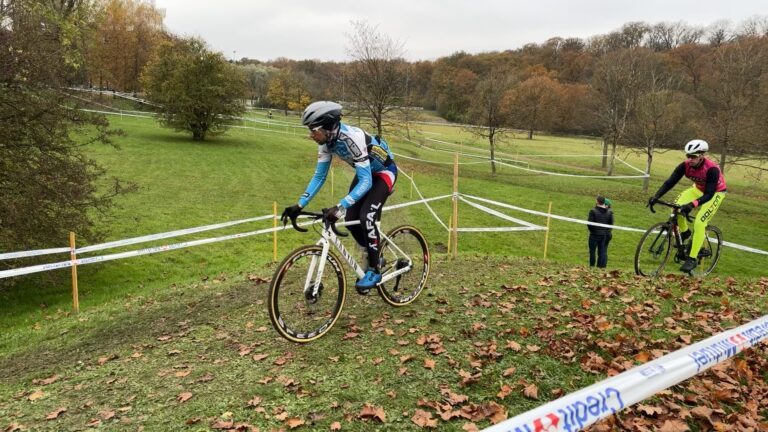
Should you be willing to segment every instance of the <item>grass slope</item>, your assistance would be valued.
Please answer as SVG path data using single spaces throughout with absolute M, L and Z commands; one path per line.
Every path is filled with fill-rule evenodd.
M 266 430 L 287 429 L 296 424 L 302 430 L 332 430 L 336 422 L 345 430 L 416 430 L 429 419 L 441 430 L 462 430 L 470 424 L 480 427 L 527 410 L 634 365 L 759 316 L 765 309 L 767 279 L 720 280 L 715 278 L 704 281 L 675 277 L 649 282 L 621 272 L 601 273 L 530 259 L 484 257 L 435 262 L 428 291 L 414 304 L 400 309 L 389 308 L 375 295 L 364 297 L 352 294 L 336 327 L 321 340 L 301 346 L 280 339 L 268 324 L 265 307 L 267 280 L 275 266 L 263 265 L 231 277 L 173 286 L 148 296 L 134 296 L 82 312 L 76 319 L 64 313 L 49 313 L 32 326 L 38 341 L 0 357 L 0 427 L 15 425 L 34 430 L 81 430 L 98 424 L 111 430 L 201 430 L 248 425 Z M 609 422 L 660 424 L 700 405 L 718 409 L 712 420 L 735 426 L 741 418 L 767 422 L 765 406 L 753 413 L 748 402 L 767 391 L 768 350 L 763 346 L 737 356 L 738 368 L 725 368 L 699 376 Z M 706 419 L 688 416 L 687 422 L 695 431 L 709 428 Z M 722 386 L 729 391 L 727 399 L 709 400 L 710 394 Z M 738 379 L 743 385 L 726 387 L 730 379 Z M 64 409 L 53 421 L 45 418 Z M 710 393 L 697 390 L 708 384 Z

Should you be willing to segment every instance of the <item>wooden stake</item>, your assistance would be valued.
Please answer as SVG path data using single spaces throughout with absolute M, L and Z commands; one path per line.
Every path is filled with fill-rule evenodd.
M 277 230 L 273 230 L 273 261 L 277 261 Z M 278 224 L 277 202 L 273 202 L 273 212 L 274 216 L 273 221 L 273 228 L 277 228 Z
M 458 153 L 454 153 L 454 166 L 453 189 L 453 248 L 452 255 L 455 259 L 457 255 L 458 231 L 458 182 L 459 164 L 458 166 L 459 157 Z
M 413 197 L 413 187 L 415 180 L 415 172 L 412 172 L 411 176 L 410 189 L 409 195 L 409 199 L 412 199 Z
M 448 233 L 447 252 L 449 256 L 451 255 L 452 251 L 452 238 L 453 234 L 452 223 L 452 216 L 449 216 Z
M 545 233 L 544 252 L 544 259 L 548 258 L 547 257 L 548 247 L 548 240 L 550 229 L 551 214 L 552 208 L 552 203 L 550 200 L 548 207 L 548 212 L 547 223 L 546 225 L 547 229 Z
M 78 286 L 77 269 L 76 246 L 75 232 L 70 232 L 69 238 L 70 244 L 70 253 L 72 265 L 71 266 L 72 284 L 73 306 L 75 313 L 79 313 L 79 299 Z

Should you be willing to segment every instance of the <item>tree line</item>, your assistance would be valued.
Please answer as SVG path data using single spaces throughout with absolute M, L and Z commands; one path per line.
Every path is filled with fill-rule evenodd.
M 395 90 L 386 103 L 389 107 L 416 106 L 434 110 L 447 120 L 478 125 L 477 133 L 489 140 L 492 152 L 494 142 L 512 129 L 525 131 L 529 139 L 538 131 L 562 134 L 585 134 L 604 138 L 605 167 L 610 174 L 612 157 L 620 145 L 647 154 L 649 171 L 654 151 L 680 147 L 689 138 L 698 137 L 708 140 L 725 170 L 735 164 L 763 168 L 768 154 L 764 138 L 768 132 L 768 27 L 768 17 L 753 17 L 735 26 L 726 21 L 719 21 L 707 27 L 691 26 L 681 22 L 648 24 L 643 22 L 631 22 L 610 33 L 585 39 L 554 37 L 540 44 L 530 43 L 518 49 L 474 54 L 459 52 L 431 61 L 408 62 L 397 56 L 397 49 L 378 59 L 388 59 L 390 68 L 388 88 Z M 291 82 L 296 95 L 310 95 L 310 99 L 346 100 L 357 106 L 371 104 L 355 85 L 356 69 L 372 67 L 354 54 L 367 51 L 353 45 L 349 63 L 280 59 L 264 63 L 244 58 L 240 61 L 251 83 L 249 97 L 257 104 L 286 109 L 302 106 L 297 98 L 274 96 L 270 89 L 277 82 Z M 376 128 L 383 123 L 374 115 L 370 115 Z M 390 41 L 383 44 L 391 48 L 396 45 Z M 377 45 L 368 41 L 367 47 Z

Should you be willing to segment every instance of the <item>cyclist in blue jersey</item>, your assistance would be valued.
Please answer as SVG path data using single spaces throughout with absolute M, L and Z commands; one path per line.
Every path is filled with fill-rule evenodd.
M 379 232 L 375 222 L 380 219 L 383 206 L 388 196 L 392 193 L 397 177 L 397 169 L 393 156 L 386 142 L 378 136 L 371 136 L 359 128 L 342 123 L 342 106 L 336 103 L 327 101 L 318 101 L 307 106 L 302 115 L 302 124 L 309 128 L 311 137 L 318 145 L 318 157 L 315 173 L 305 191 L 296 204 L 285 208 L 281 220 L 286 221 L 299 213 L 317 193 L 326 180 L 333 156 L 337 156 L 354 168 L 356 174 L 350 186 L 348 194 L 342 198 L 337 205 L 323 210 L 324 218 L 332 223 L 343 217 L 348 221 L 359 221 L 359 224 L 347 226 L 360 247 L 367 252 L 367 270 L 363 278 L 357 281 L 356 288 L 360 294 L 366 294 L 382 280 L 379 270 Z

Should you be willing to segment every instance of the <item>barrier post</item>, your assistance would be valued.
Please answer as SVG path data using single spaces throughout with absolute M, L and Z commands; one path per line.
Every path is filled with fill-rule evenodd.
M 277 262 L 277 230 L 275 229 L 273 232 L 273 261 Z M 277 202 L 275 200 L 273 203 L 273 212 L 274 216 L 273 221 L 273 228 L 276 228 L 277 228 L 278 224 Z
M 69 235 L 70 249 L 70 255 L 72 264 L 71 266 L 72 284 L 73 306 L 75 313 L 79 313 L 79 298 L 78 289 L 77 270 L 76 245 L 75 232 L 70 231 Z
M 449 216 L 448 232 L 447 253 L 449 257 L 452 252 L 452 239 L 453 233 L 452 226 L 452 216 Z
M 453 245 L 452 257 L 456 258 L 457 254 L 458 232 L 458 182 L 459 164 L 458 166 L 459 157 L 458 153 L 454 153 L 454 166 L 453 189 Z
M 548 206 L 548 210 L 547 214 L 548 214 L 545 234 L 544 249 L 544 259 L 548 258 L 547 257 L 548 247 L 548 240 L 550 229 L 551 214 L 552 208 L 552 202 L 550 201 Z

